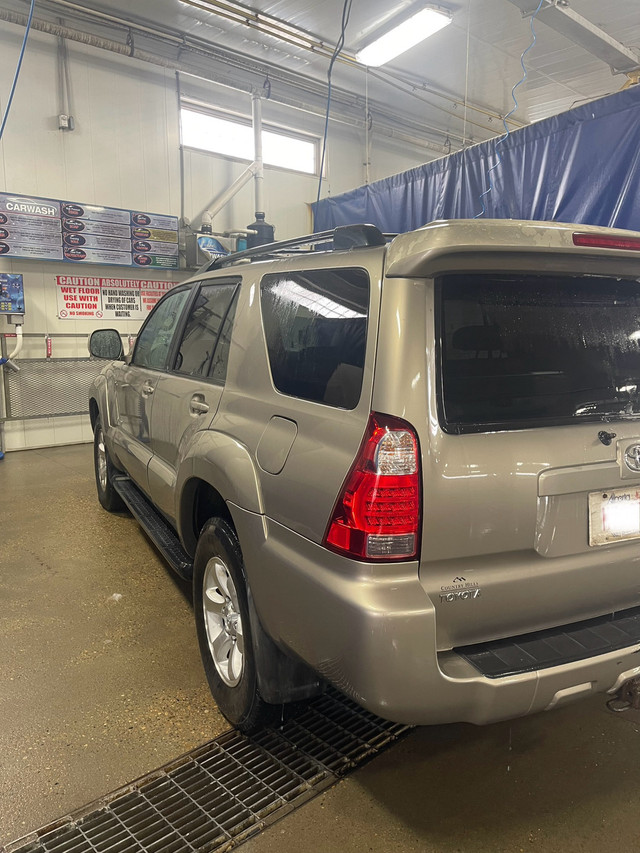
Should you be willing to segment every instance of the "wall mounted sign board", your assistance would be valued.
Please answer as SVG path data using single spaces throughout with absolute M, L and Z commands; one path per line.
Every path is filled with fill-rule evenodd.
M 73 263 L 78 265 L 91 263 L 162 269 L 177 269 L 179 265 L 178 250 L 178 217 L 41 198 L 0 193 L 0 256 L 38 260 L 52 260 Z
M 120 320 L 143 320 L 165 292 L 175 286 L 174 282 L 67 275 L 56 276 L 58 317 L 64 320 L 76 320 L 80 319 L 99 320 L 107 319 Z
M 24 314 L 25 310 L 24 303 L 24 297 L 23 276 L 20 274 L 8 274 L 0 273 L 0 314 Z

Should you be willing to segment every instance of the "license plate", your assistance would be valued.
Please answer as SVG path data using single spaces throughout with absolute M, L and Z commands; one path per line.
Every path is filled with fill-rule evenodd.
M 640 487 L 633 486 L 626 488 L 593 492 L 589 494 L 589 546 L 596 546 L 620 541 L 640 539 Z

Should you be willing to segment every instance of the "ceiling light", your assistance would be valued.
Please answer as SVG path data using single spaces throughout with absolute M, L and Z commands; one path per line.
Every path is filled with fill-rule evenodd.
M 376 67 L 383 65 L 438 31 L 451 22 L 452 18 L 451 13 L 445 10 L 432 8 L 425 8 L 385 33 L 356 54 L 357 61 L 366 65 Z

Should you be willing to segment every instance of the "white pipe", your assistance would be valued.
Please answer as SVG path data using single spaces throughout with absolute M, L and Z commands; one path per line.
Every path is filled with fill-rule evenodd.
M 12 360 L 17 357 L 22 348 L 23 341 L 22 328 L 22 324 L 16 324 L 16 344 L 12 352 L 4 359 L 0 359 L 0 365 L 6 364 L 7 366 L 16 372 L 20 372 L 20 368 Z
M 255 208 L 256 215 L 265 212 L 264 207 L 263 187 L 264 181 L 263 151 L 262 140 L 262 119 L 261 98 L 258 93 L 252 93 L 252 119 L 254 138 L 254 148 Z
M 16 324 L 16 344 L 12 352 L 8 356 L 8 361 L 18 356 L 22 348 L 23 341 L 22 328 L 22 324 Z
M 212 219 L 220 212 L 239 191 L 253 176 L 255 172 L 255 163 L 251 163 L 235 180 L 229 187 L 225 190 L 209 205 L 202 211 L 194 217 L 195 221 L 201 220 L 205 214 L 209 214 Z

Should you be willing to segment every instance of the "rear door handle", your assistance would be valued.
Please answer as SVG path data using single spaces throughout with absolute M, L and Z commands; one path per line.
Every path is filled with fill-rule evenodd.
M 155 387 L 153 384 L 147 381 L 144 384 L 142 388 L 142 395 L 147 397 L 154 393 Z
M 203 396 L 199 394 L 195 394 L 191 399 L 190 404 L 190 412 L 195 415 L 208 413 L 209 409 L 209 405 L 205 401 Z

